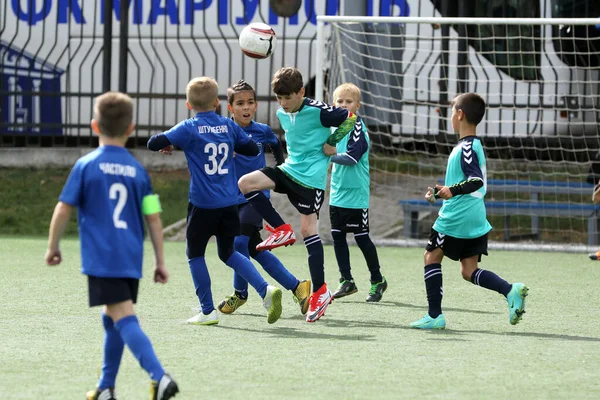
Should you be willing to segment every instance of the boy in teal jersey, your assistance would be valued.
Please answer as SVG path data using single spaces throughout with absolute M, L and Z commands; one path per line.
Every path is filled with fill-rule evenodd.
M 308 262 L 313 288 L 306 317 L 307 322 L 314 322 L 323 315 L 332 298 L 324 279 L 324 256 L 323 247 L 317 231 L 318 213 L 324 199 L 324 192 L 326 185 L 329 156 L 336 153 L 335 145 L 352 130 L 357 118 L 354 114 L 342 108 L 338 108 L 304 97 L 303 77 L 296 68 L 284 67 L 275 73 L 272 83 L 272 88 L 281 107 L 277 111 L 277 115 L 284 131 L 287 145 L 288 157 L 283 164 L 277 167 L 267 167 L 242 176 L 238 183 L 241 191 L 252 206 L 275 230 L 271 236 L 257 246 L 257 250 L 268 249 L 293 243 L 293 232 L 274 209 L 262 191 L 268 189 L 287 194 L 290 201 L 301 214 L 301 230 L 308 253 Z M 332 135 L 330 127 L 339 127 Z
M 487 255 L 488 233 L 492 228 L 486 218 L 484 199 L 486 192 L 486 163 L 485 154 L 480 140 L 476 135 L 476 127 L 485 115 L 485 101 L 476 93 L 468 93 L 457 96 L 453 101 L 451 121 L 453 130 L 459 134 L 459 141 L 449 156 L 444 186 L 437 185 L 433 188 L 429 188 L 424 198 L 433 203 L 438 198 L 443 198 L 443 203 L 432 229 L 424 257 L 424 276 L 429 307 L 428 312 L 423 318 L 410 324 L 411 327 L 421 329 L 445 329 L 446 323 L 441 307 L 443 293 L 441 263 L 444 256 L 456 261 L 460 260 L 462 277 L 476 285 L 499 292 L 507 298 L 509 310 L 509 321 L 513 326 L 520 321 L 525 311 L 525 299 L 529 289 L 522 283 L 511 284 L 492 272 L 477 268 L 483 254 Z
M 370 146 L 370 142 L 366 127 L 361 118 L 357 117 L 353 132 L 341 140 L 337 145 L 337 154 L 330 159 L 333 163 L 331 178 L 330 211 L 331 230 L 338 267 L 341 275 L 339 287 L 333 295 L 334 300 L 357 292 L 357 287 L 351 274 L 350 258 L 346 235 L 347 231 L 353 233 L 355 240 L 363 254 L 370 272 L 371 287 L 366 302 L 378 302 L 387 288 L 387 281 L 381 274 L 377 251 L 369 236 L 369 221 L 370 179 L 368 153 Z M 333 104 L 356 114 L 360 106 L 360 90 L 355 84 L 345 83 L 336 88 L 333 94 Z
M 244 80 L 240 80 L 227 90 L 228 110 L 232 115 L 232 119 L 238 124 L 259 147 L 259 154 L 255 156 L 245 156 L 237 153 L 234 160 L 236 177 L 239 178 L 246 174 L 266 167 L 265 153 L 264 149 L 268 147 L 273 154 L 277 165 L 282 164 L 284 160 L 282 147 L 276 135 L 268 125 L 253 121 L 258 106 L 255 89 Z M 300 306 L 302 314 L 306 314 L 308 308 L 311 284 L 310 280 L 299 281 L 292 273 L 288 271 L 277 257 L 270 250 L 258 251 L 255 247 L 263 241 L 260 232 L 263 226 L 263 220 L 240 192 L 238 198 L 238 208 L 240 220 L 240 235 L 235 237 L 234 246 L 236 250 L 247 258 L 251 257 L 258 262 L 269 275 L 285 288 L 293 293 L 294 299 Z M 235 271 L 233 281 L 234 293 L 220 302 L 217 308 L 223 313 L 230 314 L 246 303 L 248 296 L 248 282 Z M 264 191 L 265 196 L 270 197 L 269 191 Z
M 105 335 L 102 373 L 96 389 L 87 393 L 86 400 L 116 400 L 115 383 L 125 345 L 129 348 L 142 367 L 152 377 L 150 400 L 165 400 L 173 397 L 179 390 L 176 383 L 165 372 L 155 354 L 152 344 L 141 328 L 134 309 L 137 300 L 139 281 L 142 276 L 144 229 L 144 219 L 147 223 L 155 254 L 154 282 L 166 283 L 169 277 L 164 261 L 162 224 L 160 217 L 161 209 L 157 194 L 153 194 L 150 179 L 145 169 L 127 150 L 124 146 L 133 129 L 133 103 L 130 97 L 121 93 L 109 92 L 97 97 L 94 107 L 94 118 L 91 122 L 92 130 L 99 135 L 99 148 L 76 161 L 60 196 L 52 217 L 45 259 L 48 265 L 59 265 L 63 259 L 58 244 L 74 207 L 78 209 L 79 230 L 81 249 L 82 273 L 88 276 L 89 307 L 102 306 L 102 322 Z

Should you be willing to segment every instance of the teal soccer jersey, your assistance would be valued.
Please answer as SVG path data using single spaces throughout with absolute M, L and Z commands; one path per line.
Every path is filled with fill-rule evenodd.
M 315 100 L 305 98 L 299 110 L 293 113 L 287 113 L 281 107 L 277 111 L 277 116 L 285 133 L 288 157 L 280 167 L 284 173 L 300 184 L 307 187 L 325 190 L 327 181 L 327 171 L 329 158 L 323 151 L 323 146 L 328 140 L 330 136 L 330 127 L 340 127 L 351 114 L 345 109 L 337 108 Z
M 483 181 L 483 186 L 475 192 L 456 196 L 444 201 L 433 227 L 437 232 L 457 238 L 470 239 L 482 236 L 489 232 L 492 228 L 486 218 L 486 211 L 484 201 L 487 185 L 485 152 L 479 138 L 471 135 L 460 140 L 451 153 L 448 160 L 445 182 L 445 186 L 452 186 L 468 180 L 478 179 Z
M 337 145 L 337 153 L 349 157 L 353 164 L 345 165 L 333 163 L 331 179 L 331 184 L 330 205 L 338 207 L 354 209 L 364 209 L 369 208 L 370 192 L 370 180 L 368 151 L 370 146 L 370 142 L 366 126 L 360 117 L 355 124 L 354 129 L 350 135 L 344 137 Z

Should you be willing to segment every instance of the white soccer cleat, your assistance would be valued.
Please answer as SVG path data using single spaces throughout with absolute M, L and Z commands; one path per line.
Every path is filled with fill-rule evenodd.
M 256 246 L 257 251 L 271 250 L 278 247 L 291 245 L 295 243 L 296 239 L 292 226 L 289 224 L 285 224 L 275 229 L 267 229 L 273 233 L 265 240 Z
M 218 319 L 218 315 L 216 310 L 213 310 L 212 312 L 206 315 L 201 312 L 186 321 L 187 324 L 198 325 L 209 325 L 218 324 L 219 320 Z
M 282 291 L 274 286 L 268 285 L 266 293 L 263 299 L 263 304 L 265 308 L 268 312 L 268 323 L 271 324 L 275 322 L 280 318 L 282 311 L 282 303 L 281 305 L 282 297 Z
M 331 292 L 328 289 L 326 284 L 323 284 L 319 290 L 311 294 L 309 309 L 306 315 L 306 322 L 314 322 L 321 318 L 324 314 L 328 306 L 333 300 Z

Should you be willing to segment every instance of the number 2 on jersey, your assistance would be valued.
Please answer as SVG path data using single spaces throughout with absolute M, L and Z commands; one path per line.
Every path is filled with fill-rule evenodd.
M 114 226 L 118 229 L 127 229 L 128 227 L 127 222 L 120 219 L 120 216 L 126 203 L 128 195 L 127 187 L 121 183 L 115 183 L 110 186 L 109 191 L 109 198 L 112 200 L 118 200 L 114 210 L 113 215 L 113 220 Z
M 223 168 L 223 166 L 228 157 L 229 147 L 227 143 L 222 143 L 218 144 L 212 143 L 207 143 L 204 150 L 205 154 L 208 154 L 208 162 L 205 166 L 205 172 L 209 175 L 223 175 L 228 173 L 228 168 Z M 216 158 L 220 155 L 224 156 L 219 160 Z

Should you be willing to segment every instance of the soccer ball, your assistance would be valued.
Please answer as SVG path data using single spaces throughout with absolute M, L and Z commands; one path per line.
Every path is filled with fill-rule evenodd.
M 269 25 L 262 23 L 252 23 L 244 27 L 239 36 L 239 44 L 244 54 L 252 58 L 260 59 L 264 59 L 272 55 L 276 46 L 276 35 L 274 30 Z

